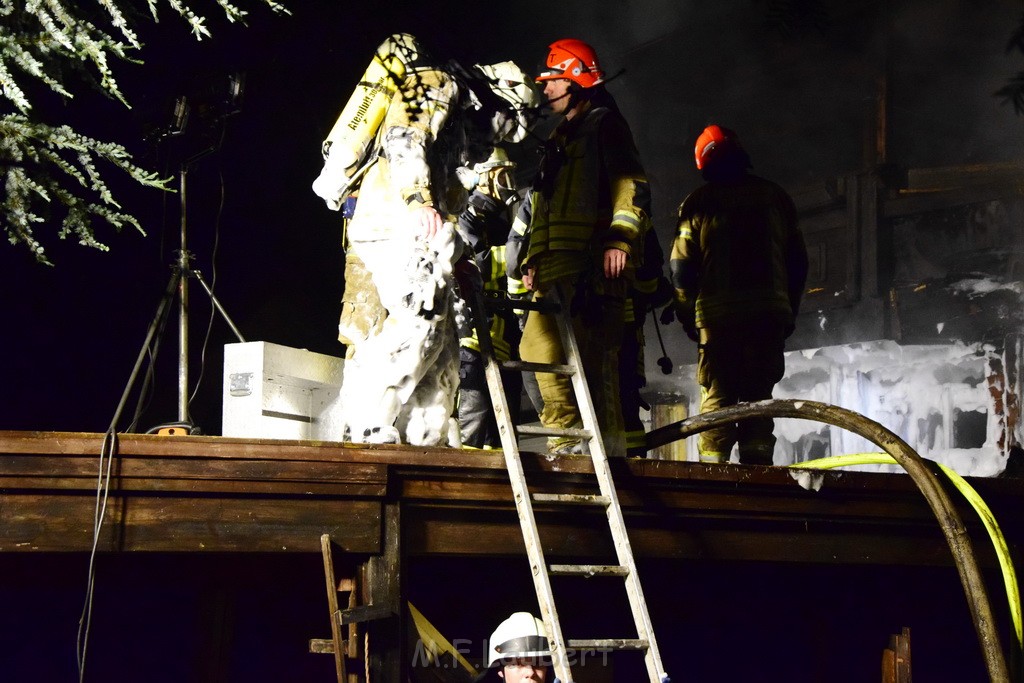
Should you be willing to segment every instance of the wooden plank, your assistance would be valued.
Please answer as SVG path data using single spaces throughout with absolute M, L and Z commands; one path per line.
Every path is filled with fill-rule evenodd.
M 895 664 L 897 683 L 911 683 L 912 679 L 912 664 L 911 651 L 910 628 L 904 627 L 901 633 L 896 639 Z
M 625 510 L 658 510 L 666 514 L 694 514 L 701 516 L 740 514 L 757 518 L 785 518 L 823 515 L 865 520 L 890 519 L 930 521 L 934 519 L 926 503 L 914 492 L 893 500 L 856 498 L 838 492 L 834 495 L 804 492 L 794 483 L 784 494 L 777 491 L 769 492 L 758 488 L 708 487 L 702 492 L 668 489 L 620 488 L 620 503 Z M 479 482 L 438 482 L 404 481 L 402 489 L 409 499 L 477 503 L 505 503 L 511 500 L 511 493 L 497 491 L 498 485 Z M 542 487 L 536 487 L 538 493 L 550 494 L 565 493 L 562 487 Z M 537 506 L 542 511 L 565 510 L 565 506 L 539 502 Z M 579 514 L 601 514 L 596 510 L 576 509 Z
M 882 657 L 882 683 L 896 683 L 895 654 L 890 640 L 890 647 L 883 650 Z
M 957 207 L 994 201 L 1005 200 L 1021 194 L 1019 182 L 1011 184 L 997 184 L 950 188 L 914 189 L 902 190 L 894 197 L 885 200 L 882 206 L 882 214 L 884 218 L 891 218 L 934 211 L 948 210 Z
M 398 609 L 393 605 L 362 605 L 349 608 L 341 611 L 339 617 L 341 624 L 346 625 L 358 624 L 385 618 L 396 614 Z
M 160 437 L 149 435 L 122 436 L 119 453 L 125 467 L 160 467 L 160 456 L 195 461 L 199 470 L 223 459 L 242 461 L 273 460 L 294 462 L 297 468 L 303 463 L 327 462 L 352 467 L 343 475 L 354 480 L 376 481 L 375 475 L 384 470 L 413 480 L 433 477 L 441 481 L 467 479 L 488 475 L 506 477 L 503 457 L 474 450 L 432 449 L 387 445 L 368 447 L 330 442 L 309 442 L 274 440 L 247 441 L 222 437 Z M 30 467 L 17 464 L 16 454 L 47 456 L 77 455 L 85 458 L 50 459 L 36 472 L 53 476 L 76 475 L 94 477 L 102 434 L 0 431 L 0 477 L 11 468 Z M 764 468 L 710 465 L 701 463 L 638 459 L 617 462 L 615 476 L 638 481 L 667 480 L 674 487 L 689 487 L 697 493 L 706 482 L 736 483 L 792 486 L 792 472 L 784 468 Z M 850 472 L 823 472 L 828 489 L 859 490 L 882 496 L 890 492 L 915 491 L 913 483 L 905 476 Z M 541 454 L 523 453 L 524 468 L 531 474 L 539 472 L 560 476 L 575 474 L 592 475 L 592 467 L 588 456 L 549 459 Z M 980 486 L 1016 497 L 1024 495 L 1024 479 L 986 479 L 978 481 Z M 180 460 L 167 467 L 189 467 Z M 222 473 L 229 477 L 232 473 L 228 463 Z M 308 471 L 313 472 L 320 466 L 313 464 Z M 367 465 L 370 469 L 360 470 L 359 465 Z
M 403 545 L 401 512 L 398 504 L 385 505 L 383 528 L 384 545 L 382 554 L 370 558 L 367 563 L 366 580 L 370 607 L 389 609 L 394 617 L 389 619 L 377 618 L 367 623 L 368 647 L 366 657 L 368 661 L 369 679 L 376 681 L 403 681 L 408 679 L 403 673 L 407 666 L 404 654 L 404 601 L 401 570 L 403 555 Z
M 911 683 L 912 679 L 911 653 L 910 642 L 910 627 L 904 627 L 900 634 L 890 635 L 888 647 L 882 652 L 882 683 Z
M 381 503 L 367 500 L 327 500 L 312 498 L 277 499 L 254 501 L 241 497 L 219 497 L 137 496 L 128 498 L 111 496 L 99 544 L 100 551 L 165 551 L 318 552 L 320 534 L 330 533 L 340 547 L 350 552 L 369 553 L 380 552 Z M 23 551 L 88 551 L 91 545 L 96 496 L 53 496 L 26 494 L 4 494 L 4 524 L 0 526 L 0 552 Z
M 220 490 L 230 489 L 229 482 L 240 490 L 273 489 L 278 486 L 297 484 L 291 490 L 302 492 L 302 484 L 309 484 L 323 491 L 331 490 L 352 495 L 383 495 L 388 470 L 385 465 L 368 463 L 250 460 L 236 460 L 232 461 L 173 458 L 144 458 L 122 455 L 115 459 L 112 486 L 118 490 L 133 491 L 153 491 L 203 488 L 208 484 Z M 0 460 L 0 488 L 78 488 L 95 489 L 99 470 L 99 459 L 63 456 L 10 455 Z
M 953 563 L 950 551 L 937 528 L 922 529 L 917 535 L 895 527 L 878 526 L 873 530 L 825 528 L 804 530 L 800 524 L 777 525 L 765 524 L 737 528 L 735 524 L 686 521 L 674 526 L 638 526 L 635 519 L 628 518 L 629 535 L 635 556 L 642 558 L 793 562 L 807 562 L 833 564 L 888 564 L 918 566 L 946 566 Z M 410 555 L 482 555 L 515 556 L 524 553 L 523 543 L 516 519 L 509 513 L 504 520 L 493 515 L 485 520 L 478 510 L 472 518 L 424 519 L 421 514 L 409 520 L 406 532 L 406 552 Z M 572 521 L 537 519 L 545 554 L 549 558 L 607 560 L 615 557 L 607 529 L 595 524 L 582 526 L 577 518 Z M 984 548 L 978 548 L 987 565 L 994 566 L 994 562 Z
M 331 532 L 350 552 L 380 552 L 382 505 L 400 502 L 407 510 L 409 551 L 421 554 L 510 554 L 522 544 L 502 456 L 441 448 L 439 461 L 422 449 L 394 447 L 381 451 L 293 442 L 283 450 L 280 442 L 242 443 L 237 439 L 135 436 L 127 440 L 117 459 L 101 550 L 160 550 L 315 551 L 318 535 Z M 937 537 L 937 522 L 908 476 L 857 472 L 824 472 L 819 491 L 801 489 L 788 469 L 645 460 L 619 460 L 612 463 L 631 537 L 640 556 L 749 558 L 791 556 L 810 560 L 919 564 L 947 563 L 948 550 Z M 0 490 L 5 524 L 0 529 L 0 552 L 79 551 L 91 548 L 98 450 L 103 435 L 0 432 L 0 443 L 21 451 L 0 457 Z M 536 492 L 557 495 L 590 493 L 592 465 L 588 457 L 553 458 L 524 452 L 523 462 Z M 537 503 L 543 535 L 553 551 L 586 555 L 572 545 L 590 546 L 596 556 L 606 541 L 594 531 L 601 528 L 599 510 L 575 510 L 583 529 L 572 529 L 561 505 Z M 1024 520 L 1016 513 L 1024 496 L 1024 479 L 1001 478 L 970 480 L 994 512 L 1011 545 L 1024 537 Z M 964 516 L 981 553 L 989 553 L 985 533 L 970 510 Z M 162 455 L 140 455 L 131 449 L 156 448 L 163 440 Z M 208 458 L 197 444 L 214 444 L 220 455 Z M 902 546 L 914 548 L 922 557 L 903 551 Z
M 907 173 L 908 188 L 915 190 L 938 189 L 960 189 L 982 185 L 1001 184 L 1016 188 L 1020 191 L 1021 183 L 1024 183 L 1024 164 L 1018 161 L 1003 162 L 909 169 Z
M 309 652 L 313 654 L 335 654 L 335 646 L 332 639 L 310 639 L 308 642 Z M 343 680 L 342 683 L 346 683 Z
M 326 497 L 355 496 L 379 497 L 387 488 L 383 485 L 365 485 L 307 482 L 273 481 L 274 480 L 251 482 L 232 480 L 217 480 L 199 481 L 191 479 L 141 479 L 143 480 L 112 481 L 112 491 L 131 495 L 149 493 L 206 494 L 231 494 L 261 496 L 270 494 L 288 496 L 322 496 Z M 88 479 L 76 478 L 31 477 L 23 478 L 0 478 L 0 490 L 59 495 L 70 492 L 79 493 L 96 490 L 96 475 Z
M 488 458 L 477 451 L 384 444 L 371 446 L 360 444 L 334 442 L 262 439 L 251 440 L 216 436 L 191 436 L 173 437 L 139 434 L 120 434 L 118 438 L 118 453 L 122 455 L 196 457 L 203 459 L 239 459 L 335 460 L 389 464 L 413 464 L 429 462 L 437 466 L 464 466 L 468 458 L 483 457 L 481 464 L 492 463 L 494 467 L 504 467 L 500 458 Z M 0 453 L 72 455 L 99 455 L 103 441 L 103 434 L 55 432 L 0 431 Z

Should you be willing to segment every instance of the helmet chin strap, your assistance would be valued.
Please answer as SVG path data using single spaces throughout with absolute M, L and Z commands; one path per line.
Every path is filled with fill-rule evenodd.
M 583 101 L 584 88 L 583 88 L 578 84 L 570 80 L 568 91 L 567 111 L 574 109 L 579 104 Z

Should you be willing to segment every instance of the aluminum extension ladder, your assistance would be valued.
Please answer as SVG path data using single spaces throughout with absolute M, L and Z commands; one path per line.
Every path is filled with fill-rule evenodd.
M 653 630 L 604 447 L 598 428 L 595 410 L 580 361 L 579 349 L 573 331 L 568 307 L 560 305 L 559 292 L 553 292 L 540 301 L 487 300 L 479 292 L 473 310 L 487 381 L 533 578 L 542 619 L 547 629 L 555 674 L 561 683 L 574 683 L 567 649 L 643 650 L 650 683 L 668 683 Z M 637 638 L 564 640 L 551 588 L 550 575 L 603 576 L 622 577 L 637 631 Z M 618 561 L 617 565 L 547 565 L 544 555 L 533 510 L 533 502 L 571 506 L 599 506 L 605 509 Z M 520 456 L 517 434 L 552 436 L 578 436 L 588 443 L 600 494 L 530 494 Z M 581 415 L 584 429 L 556 429 L 513 425 L 500 373 L 502 368 L 527 372 L 546 372 L 570 376 Z M 484 310 L 488 303 L 491 307 L 535 310 L 555 315 L 567 362 L 563 366 L 517 361 L 498 362 L 493 353 Z

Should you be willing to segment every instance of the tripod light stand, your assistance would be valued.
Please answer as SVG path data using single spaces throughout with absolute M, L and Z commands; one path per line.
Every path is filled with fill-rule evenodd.
M 187 181 L 189 166 L 199 159 L 194 157 L 182 163 L 179 172 L 180 210 L 180 246 L 177 263 L 172 276 L 172 281 L 177 280 L 179 349 L 178 362 L 178 420 L 183 423 L 188 423 L 189 339 L 189 277 L 194 277 L 206 293 L 213 307 L 222 317 L 240 343 L 246 341 L 199 271 L 192 267 L 193 256 L 187 245 Z M 214 150 L 203 152 L 202 156 Z
M 214 309 L 223 318 L 239 342 L 245 342 L 245 339 L 199 271 L 193 267 L 194 256 L 188 247 L 188 175 L 191 168 L 202 158 L 220 148 L 220 139 L 184 159 L 179 168 L 180 217 L 179 244 L 171 276 L 152 322 L 116 412 L 111 428 L 114 431 L 152 342 L 163 333 L 172 301 L 177 296 L 178 324 L 178 421 L 175 426 L 187 428 L 190 433 L 193 427 L 189 414 L 189 278 L 195 278 L 207 295 Z M 190 108 L 186 97 L 181 97 L 176 101 L 173 124 L 161 132 L 160 138 L 182 135 L 188 119 Z M 228 106 L 213 119 L 222 125 L 227 117 L 237 112 L 237 106 L 241 93 L 241 76 L 231 76 Z

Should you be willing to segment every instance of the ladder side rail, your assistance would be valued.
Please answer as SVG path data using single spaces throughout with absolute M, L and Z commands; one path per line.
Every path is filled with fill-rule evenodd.
M 571 315 L 568 304 L 561 304 L 571 300 L 566 291 L 566 285 L 559 283 L 548 297 L 560 306 L 558 311 L 553 313 L 562 343 L 566 364 L 576 368 L 570 377 L 584 429 L 588 430 L 591 435 L 588 446 L 588 450 L 592 457 L 599 452 L 601 457 L 606 458 L 603 439 L 596 418 L 596 411 L 583 369 L 579 348 L 572 326 Z
M 614 542 L 617 557 L 620 564 L 628 569 L 628 574 L 625 578 L 627 594 L 639 637 L 648 641 L 649 647 L 645 658 L 652 683 L 659 683 L 667 678 L 663 665 L 636 565 L 621 509 L 612 480 L 607 458 L 600 460 L 593 458 L 602 492 L 613 501 L 606 509 L 608 519 Z
M 650 679 L 654 683 L 659 683 L 667 679 L 662 663 L 645 599 L 639 579 L 632 550 L 597 420 L 595 408 L 584 373 L 579 349 L 572 327 L 571 313 L 567 305 L 563 305 L 556 318 L 567 362 L 576 364 L 578 370 L 571 377 L 584 427 L 592 432 L 589 450 L 602 495 L 610 500 L 606 509 L 610 530 L 613 537 L 617 558 L 620 564 L 628 568 L 629 574 L 626 580 L 627 593 L 639 637 L 648 641 L 649 645 L 645 658 Z M 567 299 L 563 286 L 558 286 L 556 295 L 560 303 Z
M 472 309 L 481 354 L 485 362 L 485 375 L 487 382 L 518 515 L 532 574 L 542 620 L 547 625 L 552 661 L 557 678 L 564 683 L 574 683 L 555 603 L 529 491 L 527 486 L 514 427 L 512 423 L 508 403 L 500 373 L 500 365 L 493 352 L 482 293 L 477 291 Z

